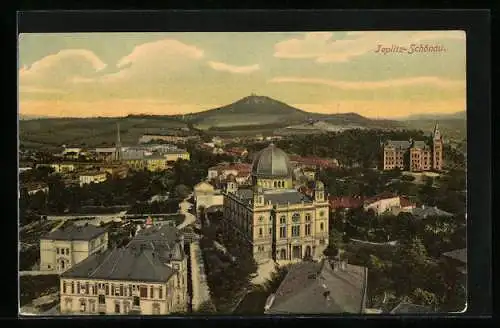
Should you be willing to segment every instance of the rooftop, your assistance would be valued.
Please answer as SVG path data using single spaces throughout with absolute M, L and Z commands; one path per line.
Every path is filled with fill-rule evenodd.
M 93 255 L 74 266 L 63 274 L 62 277 L 70 278 L 72 277 L 98 279 L 144 281 L 166 282 L 175 272 L 168 264 L 172 261 L 181 261 L 184 257 L 183 244 L 179 242 L 180 232 L 174 227 L 164 225 L 159 227 L 152 227 L 140 230 L 128 245 L 124 248 L 116 248 L 100 254 Z
M 276 292 L 268 301 L 269 308 L 265 313 L 274 314 L 284 314 L 363 313 L 366 295 L 367 268 L 348 264 L 343 268 L 339 267 L 338 263 L 334 264 L 327 260 L 319 262 L 303 262 L 292 266 Z
M 433 312 L 431 308 L 426 306 L 419 305 L 405 302 L 400 302 L 394 309 L 390 311 L 390 314 L 406 314 L 429 313 Z
M 385 192 L 381 193 L 372 197 L 365 199 L 364 203 L 366 204 L 370 204 L 384 199 L 389 199 L 399 197 L 395 194 L 390 192 Z
M 440 216 L 449 217 L 453 216 L 453 214 L 442 210 L 434 206 L 430 207 L 424 206 L 426 207 L 420 207 L 414 208 L 411 210 L 411 214 L 416 217 L 418 218 L 435 217 Z
M 107 231 L 104 229 L 93 225 L 81 226 L 69 225 L 69 226 L 58 229 L 54 231 L 50 232 L 42 237 L 42 239 L 55 240 L 79 240 L 88 241 L 93 239 L 105 233 Z
M 466 248 L 462 248 L 464 249 L 459 249 L 444 253 L 443 256 L 459 261 L 465 264 L 467 264 L 467 252 Z

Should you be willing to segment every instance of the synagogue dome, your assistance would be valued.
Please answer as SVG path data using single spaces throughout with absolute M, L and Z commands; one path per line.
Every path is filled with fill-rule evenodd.
M 277 147 L 271 143 L 269 146 L 262 150 L 255 156 L 252 167 L 252 175 L 256 177 L 263 178 L 278 178 L 291 177 L 293 172 L 292 166 L 289 159 L 288 155 L 281 149 Z

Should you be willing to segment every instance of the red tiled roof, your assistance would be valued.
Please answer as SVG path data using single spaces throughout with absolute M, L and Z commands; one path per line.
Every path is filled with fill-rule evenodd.
M 299 187 L 298 191 L 306 195 L 311 196 L 313 195 L 313 190 L 305 186 L 300 186 L 302 187 Z
M 416 204 L 412 202 L 406 197 L 400 196 L 400 206 L 403 207 L 415 207 L 416 205 Z
M 335 196 L 331 196 L 327 199 L 329 199 L 330 208 L 334 209 L 345 208 L 357 208 L 362 206 L 363 204 L 363 198 L 359 197 L 342 196 L 340 197 Z
M 328 159 L 316 157 L 304 157 L 293 155 L 289 157 L 291 161 L 293 161 L 306 165 L 318 165 L 324 167 L 336 167 L 337 165 L 336 161 L 332 159 Z

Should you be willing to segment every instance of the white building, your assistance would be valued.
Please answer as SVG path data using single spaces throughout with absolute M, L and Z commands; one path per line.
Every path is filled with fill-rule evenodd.
M 103 182 L 107 180 L 107 176 L 106 172 L 101 172 L 97 171 L 95 172 L 91 172 L 83 173 L 79 175 L 79 180 L 80 186 L 87 184 L 95 183 L 99 183 Z
M 194 186 L 194 198 L 197 210 L 201 207 L 208 208 L 212 206 L 223 206 L 223 196 L 221 192 L 213 187 L 210 183 L 206 182 L 201 182 Z
M 91 315 L 103 314 L 112 315 L 126 314 L 163 315 L 175 312 L 186 312 L 188 300 L 187 291 L 187 260 L 183 248 L 183 238 L 175 227 L 163 226 L 159 228 L 153 227 L 140 230 L 127 247 L 110 250 L 102 254 L 95 254 L 61 275 L 60 284 L 60 303 L 61 313 L 66 314 L 77 313 Z
M 396 195 L 388 194 L 381 194 L 366 200 L 365 201 L 363 206 L 364 210 L 372 210 L 378 215 L 385 213 L 391 212 L 392 213 L 396 210 L 401 208 L 400 196 Z
M 104 251 L 108 248 L 108 234 L 104 229 L 91 225 L 78 227 L 73 225 L 66 228 L 56 230 L 49 233 L 40 239 L 40 270 L 55 271 L 53 272 L 61 273 L 77 264 L 93 254 Z

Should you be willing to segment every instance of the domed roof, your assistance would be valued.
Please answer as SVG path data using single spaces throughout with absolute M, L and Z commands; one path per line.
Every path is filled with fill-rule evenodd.
M 290 162 L 288 155 L 282 150 L 271 143 L 269 146 L 259 152 L 254 159 L 252 167 L 252 175 L 259 177 L 267 177 L 271 178 L 276 177 L 290 177 L 293 171 Z

